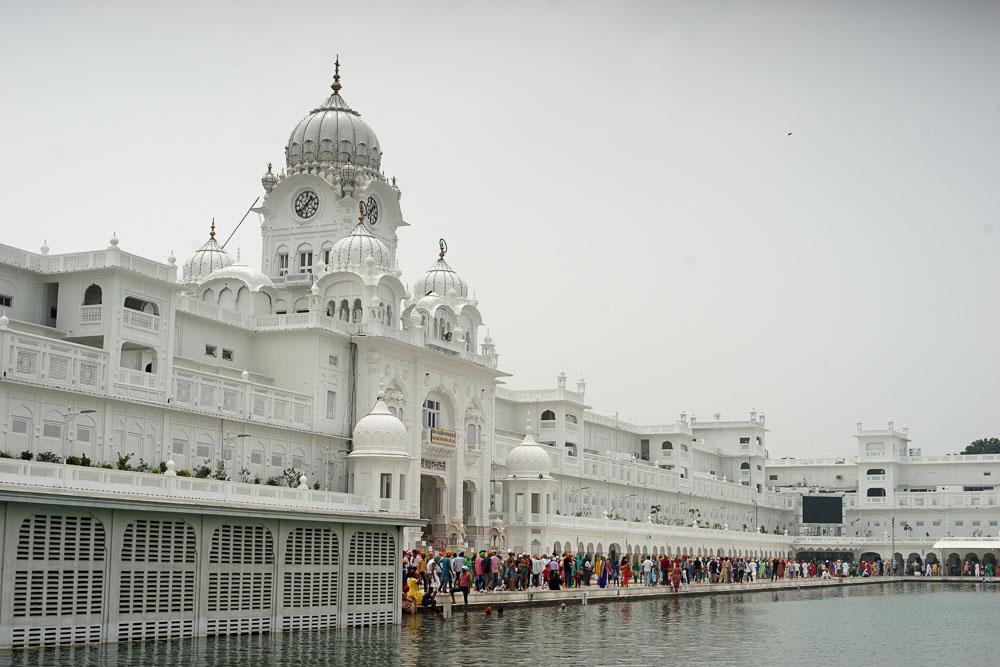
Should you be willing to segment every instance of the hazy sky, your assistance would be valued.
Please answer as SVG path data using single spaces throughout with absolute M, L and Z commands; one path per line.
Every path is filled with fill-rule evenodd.
M 437 238 L 448 238 L 450 263 L 475 289 L 513 388 L 553 387 L 558 370 L 587 377 L 587 400 L 596 410 L 644 422 L 670 422 L 683 409 L 700 417 L 744 418 L 752 406 L 767 413 L 771 456 L 848 454 L 857 417 L 874 426 L 892 416 L 927 454 L 959 449 L 978 436 L 1000 436 L 1000 219 L 1000 2 L 661 2 L 657 3 L 109 2 L 5 2 L 0 9 L 0 178 L 5 187 L 1 242 L 34 250 L 47 238 L 54 254 L 103 247 L 115 229 L 123 249 L 164 261 L 172 248 L 181 264 L 204 240 L 213 215 L 224 238 L 262 190 L 259 179 L 268 161 L 283 165 L 283 147 L 294 124 L 328 95 L 335 53 L 340 53 L 345 98 L 374 128 L 385 152 L 383 171 L 399 178 L 408 228 L 401 231 L 400 263 L 409 284 L 435 260 Z M 232 242 L 252 264 L 259 263 L 260 227 L 252 214 Z

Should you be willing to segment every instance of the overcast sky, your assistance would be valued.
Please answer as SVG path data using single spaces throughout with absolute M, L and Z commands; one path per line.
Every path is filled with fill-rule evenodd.
M 224 238 L 262 190 L 259 179 L 269 161 L 282 165 L 284 145 L 295 123 L 327 96 L 336 52 L 340 54 L 344 98 L 373 126 L 381 142 L 385 175 L 398 177 L 406 220 L 398 258 L 409 284 L 435 260 L 438 237 L 449 240 L 449 262 L 475 290 L 513 388 L 553 387 L 558 370 L 587 377 L 587 400 L 597 411 L 643 422 L 671 422 L 684 409 L 700 418 L 746 418 L 751 407 L 766 412 L 771 456 L 851 453 L 856 418 L 874 426 L 893 418 L 927 454 L 959 449 L 979 436 L 1000 436 L 1000 130 L 1000 2 L 665 2 L 653 3 L 179 2 L 4 2 L 0 11 L 0 177 L 5 195 L 1 242 L 36 251 L 46 237 L 53 253 L 99 248 L 116 230 L 123 249 L 164 261 L 172 248 L 181 263 L 204 241 L 213 215 Z M 260 227 L 252 214 L 231 243 L 253 264 L 259 263 Z

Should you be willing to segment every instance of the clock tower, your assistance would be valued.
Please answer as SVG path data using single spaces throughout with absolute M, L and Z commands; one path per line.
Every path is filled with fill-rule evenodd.
M 401 193 L 394 180 L 388 183 L 381 170 L 382 150 L 374 131 L 342 98 L 338 59 L 330 96 L 300 121 L 293 130 L 286 146 L 286 168 L 275 174 L 270 164 L 262 179 L 265 194 L 263 202 L 255 211 L 263 216 L 261 227 L 263 242 L 261 270 L 278 286 L 309 285 L 318 267 L 331 264 L 331 252 L 336 243 L 353 232 L 358 224 L 358 211 L 363 213 L 362 226 L 389 249 L 388 266 L 396 267 L 397 227 L 405 226 L 399 204 Z

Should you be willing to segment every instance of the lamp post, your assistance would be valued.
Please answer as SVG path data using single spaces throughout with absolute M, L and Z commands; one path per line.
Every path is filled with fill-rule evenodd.
M 221 438 L 223 447 L 227 441 L 236 444 L 238 444 L 240 440 L 250 437 L 251 434 L 241 433 L 235 435 Z M 250 469 L 242 467 L 248 464 L 245 461 L 245 451 L 241 449 L 239 455 L 239 459 L 241 467 L 239 471 L 240 472 L 245 469 L 248 471 Z M 223 450 L 223 460 L 225 463 L 225 456 Z M 234 466 L 235 468 L 235 461 Z
M 68 440 L 68 430 L 71 422 L 77 417 L 84 414 L 92 414 L 97 412 L 93 409 L 84 409 L 77 411 L 73 411 L 72 406 L 67 406 L 67 413 L 58 413 L 64 418 L 64 426 L 62 434 L 63 454 L 65 459 Z
M 891 566 L 892 574 L 895 574 L 895 567 L 896 563 L 895 558 L 895 516 L 892 516 L 891 521 L 892 538 L 891 547 L 892 550 L 891 555 Z

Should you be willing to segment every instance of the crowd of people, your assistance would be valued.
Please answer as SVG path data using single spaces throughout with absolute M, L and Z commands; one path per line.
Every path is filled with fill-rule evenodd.
M 460 552 L 423 552 L 415 549 L 404 554 L 402 561 L 404 611 L 415 613 L 418 605 L 437 610 L 439 594 L 449 595 L 454 604 L 459 593 L 467 606 L 469 592 L 524 591 L 541 588 L 555 590 L 593 586 L 667 586 L 675 592 L 692 585 L 728 583 L 749 584 L 759 580 L 773 581 L 808 578 L 871 577 L 899 573 L 899 565 L 878 560 L 857 563 L 839 560 L 756 559 L 706 556 L 627 555 L 620 558 L 586 554 L 532 555 L 508 550 L 505 555 L 498 551 Z

